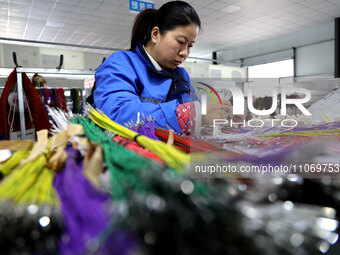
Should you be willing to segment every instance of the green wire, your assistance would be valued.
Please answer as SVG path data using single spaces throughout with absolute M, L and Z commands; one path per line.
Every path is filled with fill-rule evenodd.
M 211 93 L 207 90 L 203 88 L 198 87 L 197 89 L 205 91 L 206 93 L 210 95 L 210 96 L 213 100 L 216 105 L 217 105 L 217 103 L 215 99 Z
M 88 137 L 91 142 L 100 143 L 102 144 L 104 160 L 111 174 L 111 184 L 115 200 L 125 199 L 128 194 L 126 193 L 127 189 L 133 187 L 135 191 L 144 193 L 145 192 L 150 192 L 139 179 L 140 173 L 143 171 L 150 171 L 151 169 L 163 171 L 164 167 L 156 162 L 151 161 L 117 144 L 101 129 L 93 122 L 81 117 L 76 117 L 70 122 L 82 125 L 86 136 Z

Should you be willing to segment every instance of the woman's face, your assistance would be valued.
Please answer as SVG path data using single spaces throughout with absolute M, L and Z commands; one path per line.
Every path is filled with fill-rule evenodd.
M 151 35 L 151 40 L 154 46 L 152 52 L 153 52 L 152 57 L 157 61 L 159 65 L 167 69 L 174 69 L 183 62 L 188 56 L 190 52 L 191 47 L 193 47 L 196 38 L 199 32 L 199 26 L 192 24 L 184 26 L 180 26 L 173 30 L 168 31 L 162 35 L 160 33 L 158 27 L 153 28 Z

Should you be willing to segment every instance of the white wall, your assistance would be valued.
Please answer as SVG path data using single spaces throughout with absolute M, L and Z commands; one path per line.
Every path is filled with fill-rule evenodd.
M 59 64 L 60 54 L 64 54 L 64 59 L 62 69 L 90 69 L 94 70 L 100 66 L 104 57 L 109 57 L 109 55 L 89 52 L 68 50 L 62 49 L 41 47 L 25 46 L 13 44 L 0 44 L 0 68 L 14 68 L 14 64 L 12 55 L 12 51 L 17 53 L 18 64 L 24 67 L 35 68 L 56 68 Z M 246 78 L 246 69 L 235 66 L 215 65 L 208 63 L 202 63 L 184 62 L 181 66 L 187 69 L 190 77 L 195 78 Z
M 4 87 L 6 81 L 8 76 L 12 71 L 15 66 L 13 59 L 12 52 L 16 52 L 18 64 L 30 68 L 48 68 L 55 69 L 59 64 L 61 53 L 64 57 L 62 69 L 90 69 L 86 66 L 94 66 L 96 69 L 101 62 L 103 57 L 102 54 L 88 53 L 82 51 L 77 51 L 53 48 L 27 46 L 12 44 L 0 44 L 0 87 Z M 45 74 L 48 87 L 61 87 L 80 88 L 84 87 L 84 77 L 68 75 L 61 76 L 57 75 Z M 28 77 L 31 79 L 33 73 L 27 73 Z M 87 57 L 87 53 L 88 54 L 92 57 Z M 87 58 L 88 63 L 85 62 Z M 97 57 L 98 60 L 94 61 Z
M 191 79 L 192 78 L 200 78 L 204 77 L 205 78 L 209 77 L 209 64 L 206 64 L 185 62 L 181 64 L 181 68 L 182 66 L 188 73 Z
M 40 64 L 40 49 L 37 47 L 26 46 L 7 44 L 3 44 L 2 50 L 3 60 L 3 66 L 0 67 L 9 68 L 14 68 L 15 66 L 13 59 L 12 52 L 16 52 L 18 64 L 23 66 L 24 67 L 32 67 L 36 68 L 41 67 Z
M 209 64 L 195 63 L 185 62 L 180 66 L 184 68 L 185 68 L 191 78 L 218 78 L 246 78 L 247 76 L 247 72 L 245 68 L 242 68 L 233 66 L 217 65 Z
M 63 64 L 62 68 L 65 69 L 84 69 L 85 67 L 85 56 L 84 58 L 85 53 L 81 51 L 75 51 L 62 49 L 48 48 L 42 48 L 41 46 L 40 51 L 40 66 L 44 68 L 56 68 L 59 64 L 60 55 L 62 54 L 63 56 Z
M 104 57 L 107 58 L 110 56 L 108 55 L 96 53 L 86 52 L 85 55 L 85 69 L 90 69 L 94 70 L 98 68 L 101 64 Z
M 246 64 L 252 65 L 256 64 L 260 64 L 287 59 L 292 56 L 292 50 L 288 50 L 293 47 L 297 47 L 297 67 L 297 75 L 318 75 L 321 73 L 327 73 L 333 75 L 334 70 L 334 22 L 331 22 L 324 24 L 296 32 L 270 39 L 262 41 L 217 53 L 218 60 L 225 61 L 234 61 L 243 58 Z
M 3 55 L 5 54 L 0 54 L 0 67 L 3 67 Z M 0 53 L 4 52 L 3 51 L 3 46 L 4 45 L 0 44 Z
M 0 44 L 0 68 L 14 68 L 15 66 L 13 61 L 12 52 L 16 52 L 17 56 L 18 64 L 24 67 L 33 68 L 56 68 L 59 64 L 60 59 L 60 55 L 63 54 L 63 69 L 96 69 L 102 62 L 103 57 L 107 57 L 110 55 L 104 55 L 104 54 L 80 51 L 73 50 L 69 50 L 54 48 L 40 47 L 28 46 L 13 44 Z
M 229 78 L 233 79 L 238 78 L 246 78 L 247 76 L 247 70 L 244 68 L 237 67 L 233 66 L 215 65 L 209 65 L 210 72 L 209 77 L 209 78 Z M 220 71 L 220 77 L 218 76 L 218 71 Z M 217 75 L 214 75 L 214 73 L 217 74 Z
M 305 76 L 326 75 L 334 73 L 334 39 L 332 41 L 301 47 L 296 50 L 296 76 L 301 77 Z

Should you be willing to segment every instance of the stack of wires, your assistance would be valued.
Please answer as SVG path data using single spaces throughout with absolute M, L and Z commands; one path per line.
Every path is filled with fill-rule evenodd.
M 121 146 L 123 146 L 128 149 L 150 160 L 153 160 L 163 165 L 165 165 L 164 161 L 158 156 L 155 154 L 144 148 L 136 142 L 120 136 L 116 135 L 112 138 L 113 141 Z
M 336 228 L 337 222 L 332 215 L 324 215 L 319 213 L 330 209 L 317 207 L 312 210 L 304 206 L 299 206 L 289 201 L 281 204 L 277 199 L 271 207 L 254 188 L 228 179 L 212 179 L 206 180 L 192 179 L 173 170 L 147 160 L 113 143 L 112 138 L 92 122 L 82 117 L 71 120 L 83 126 L 86 135 L 92 142 L 101 143 L 104 153 L 105 162 L 111 175 L 111 187 L 113 191 L 112 224 L 100 234 L 97 240 L 100 244 L 110 233 L 122 228 L 129 230 L 135 234 L 144 254 L 184 254 L 188 255 L 207 254 L 240 254 L 261 254 L 269 255 L 278 254 L 308 254 L 316 254 L 335 242 L 338 236 L 333 232 Z M 332 223 L 332 228 L 325 233 L 324 229 L 315 228 L 316 223 L 326 223 Z M 273 199 L 280 193 L 279 189 L 266 194 L 266 198 Z M 248 202 L 252 199 L 262 202 L 258 207 Z M 306 210 L 313 211 L 306 219 Z M 102 126 L 108 126 L 112 132 L 112 127 L 105 122 Z M 121 134 L 126 132 L 115 128 Z M 135 133 L 125 135 L 135 137 Z M 279 223 L 284 218 L 284 224 Z
M 185 136 L 181 136 L 175 133 L 173 133 L 174 142 L 173 145 L 177 148 L 185 153 L 190 153 L 190 141 L 189 137 Z M 162 141 L 166 143 L 168 141 L 170 133 L 168 130 L 162 128 L 158 128 L 158 126 L 155 131 L 156 136 L 158 137 L 160 141 Z
M 111 182 L 113 197 L 116 201 L 127 198 L 129 195 L 129 191 L 137 190 L 137 192 L 146 192 L 146 188 L 144 184 L 140 182 L 139 176 L 142 171 L 150 171 L 153 169 L 157 169 L 161 171 L 165 167 L 155 162 L 148 160 L 131 151 L 130 151 L 119 145 L 113 142 L 111 138 L 102 130 L 91 121 L 88 120 L 83 117 L 76 117 L 71 122 L 82 125 L 86 136 L 88 137 L 91 142 L 100 143 L 102 144 L 105 162 L 111 174 Z
M 186 153 L 195 152 L 209 152 L 218 151 L 222 149 L 222 148 L 219 144 L 212 142 L 201 140 L 186 136 L 179 135 L 177 134 L 173 134 L 174 138 L 174 143 L 173 145 L 180 150 Z M 169 131 L 165 129 L 161 128 L 156 128 L 155 132 L 159 139 L 164 142 L 167 142 L 169 138 Z
M 325 123 L 321 124 L 307 125 L 300 123 L 294 128 L 283 128 L 282 126 L 250 128 L 244 127 L 235 130 L 222 128 L 219 138 L 219 142 L 223 145 L 223 149 L 232 152 L 238 153 L 244 156 L 239 157 L 236 159 L 240 161 L 253 162 L 254 161 L 259 162 L 261 159 L 264 164 L 266 159 L 275 158 L 280 160 L 291 150 L 305 143 L 309 143 L 331 139 L 338 139 L 340 136 L 340 122 L 333 122 L 331 123 Z
M 60 87 L 61 88 L 56 88 L 58 92 L 58 98 L 59 96 L 58 103 L 58 108 L 60 108 L 64 111 L 67 112 L 66 102 L 64 89 Z
M 187 175 L 182 175 L 177 172 L 145 159 L 117 145 L 97 126 L 82 117 L 76 117 L 72 122 L 81 124 L 87 137 L 94 142 L 101 143 L 104 153 L 105 162 L 111 174 L 111 185 L 113 192 L 114 202 L 112 210 L 115 223 L 111 230 L 122 228 L 128 229 L 136 234 L 140 245 L 150 254 L 178 254 L 182 248 L 186 250 L 185 254 L 207 254 L 213 252 L 216 246 L 212 247 L 210 241 L 214 240 L 220 251 L 226 251 L 232 247 L 236 240 L 242 237 L 242 242 L 247 244 L 250 240 L 242 234 L 239 228 L 241 228 L 240 219 L 232 201 L 228 185 L 223 181 L 214 186 L 210 186 L 201 181 L 190 180 Z M 209 242 L 197 242 L 203 240 L 205 236 L 209 236 Z M 236 245 L 241 253 L 246 251 L 240 246 Z M 251 251 L 256 254 L 254 248 L 246 248 Z M 196 231 L 199 225 L 200 231 Z M 229 234 L 233 232 L 233 237 Z
M 34 160 L 14 170 L 12 174 L 1 183 L 0 188 L 0 200 L 10 200 L 16 203 L 29 204 L 42 204 L 46 203 L 52 206 L 58 206 L 59 204 L 58 198 L 52 186 L 52 183 L 54 175 L 52 171 L 45 166 L 47 161 L 46 155 L 40 155 Z
M 82 101 L 82 90 L 77 88 L 73 88 L 72 90 L 71 88 L 71 92 L 72 108 L 72 112 L 77 114 L 81 114 L 83 112 Z
M 105 114 L 101 114 L 92 108 L 90 112 L 90 118 L 99 126 L 117 134 L 129 139 L 137 141 L 140 144 L 145 148 L 153 152 L 162 158 L 167 165 L 176 169 L 183 173 L 184 167 L 188 166 L 190 162 L 190 156 L 180 151 L 173 146 L 171 146 L 159 141 L 156 141 L 147 137 L 143 136 L 116 123 L 109 119 Z
M 7 231 L 1 231 L 0 246 L 0 254 L 11 254 L 15 253 L 22 254 L 55 254 L 58 250 L 57 242 L 62 224 L 60 220 L 61 218 L 59 208 L 59 199 L 52 185 L 54 175 L 52 171 L 46 167 L 48 151 L 46 153 L 27 163 L 22 166 L 17 165 L 18 159 L 25 157 L 27 152 L 17 152 L 13 157 L 15 158 L 9 160 L 5 170 L 6 173 L 12 172 L 0 184 L 0 229 Z M 10 165 L 14 167 L 10 170 Z
M 49 106 L 53 107 L 58 108 L 59 108 L 66 112 L 67 112 L 66 104 L 65 95 L 63 88 L 55 88 L 51 90 L 54 92 L 50 93 L 55 97 L 53 101 L 52 99 L 53 104 Z
M 106 252 L 97 250 L 98 246 L 97 236 L 102 232 L 109 223 L 109 208 L 111 201 L 109 195 L 102 192 L 91 185 L 91 184 L 83 174 L 83 163 L 82 158 L 79 152 L 70 145 L 65 149 L 68 156 L 63 170 L 56 173 L 54 182 L 54 186 L 58 192 L 61 202 L 62 215 L 65 223 L 65 226 L 60 244 L 60 252 L 63 254 L 85 254 L 89 252 L 94 252 L 104 254 L 121 254 L 122 247 L 128 246 L 133 241 L 122 233 L 118 232 L 109 239 L 116 245 L 111 245 L 109 250 L 105 251 Z
M 71 119 L 73 116 L 72 110 L 67 113 L 58 108 L 54 108 L 46 106 L 46 110 L 47 109 L 49 114 L 51 117 L 50 121 L 51 127 L 52 128 L 48 131 L 54 134 L 65 130 L 67 129 L 68 119 Z
M 0 166 L 0 181 L 6 176 L 11 173 L 14 168 L 20 163 L 20 161 L 27 157 L 29 155 L 29 151 L 16 151 L 11 157 L 11 158 L 1 165 Z
M 308 242 L 312 239 L 321 240 L 317 235 L 323 231 L 319 229 L 316 234 L 309 229 L 306 233 L 299 229 L 300 224 L 310 227 L 318 220 L 318 216 L 312 216 L 307 219 L 301 216 L 308 208 L 301 206 L 290 213 L 289 208 L 295 206 L 288 202 L 284 204 L 286 208 L 279 217 L 276 208 L 284 208 L 280 202 L 272 206 L 263 204 L 258 208 L 250 206 L 239 197 L 246 185 L 233 185 L 226 180 L 210 180 L 206 182 L 199 180 L 191 179 L 184 175 L 174 175 L 175 172 L 160 168 L 151 168 L 129 169 L 135 173 L 128 173 L 126 167 L 115 173 L 110 170 L 113 178 L 119 178 L 123 181 L 122 176 L 126 175 L 126 180 L 136 177 L 143 186 L 143 190 L 138 187 L 125 185 L 121 187 L 125 193 L 124 199 L 115 200 L 113 210 L 115 218 L 117 224 L 113 226 L 126 227 L 136 233 L 147 254 L 228 254 L 232 250 L 236 254 L 296 254 L 296 240 L 290 236 L 294 233 L 309 241 L 298 244 L 299 254 L 316 254 L 321 247 L 314 242 Z M 285 222 L 289 223 L 292 218 L 296 224 L 284 224 L 273 240 L 271 236 L 273 222 L 277 222 L 280 217 L 285 217 Z M 331 229 L 328 234 L 332 237 L 327 241 L 327 245 L 333 244 L 337 235 Z M 313 209 L 316 213 L 325 209 L 317 207 Z M 330 222 L 335 225 L 337 221 L 328 216 Z M 246 208 L 245 210 L 239 209 L 244 213 L 243 217 L 236 208 Z M 262 246 L 261 243 L 271 243 L 270 247 Z M 252 193 L 252 189 L 246 187 L 247 192 Z M 109 169 L 113 166 L 106 161 Z M 259 226 L 257 219 L 262 220 Z M 275 243 L 276 238 L 281 242 Z M 239 205 L 235 206 L 235 199 Z M 262 219 L 264 212 L 266 216 Z
M 143 118 L 140 122 L 139 118 L 139 114 L 138 112 L 138 117 L 137 124 L 131 123 L 126 126 L 130 127 L 128 128 L 139 134 L 150 138 L 155 140 L 159 140 L 157 136 L 155 134 L 155 120 L 151 117 L 146 118 L 143 113 Z
M 264 138 L 268 138 L 282 136 L 298 136 L 315 137 L 336 136 L 340 136 L 340 122 L 334 122 L 330 123 L 327 123 L 308 126 L 297 127 L 287 132 L 272 133 L 272 134 L 261 136 Z
M 340 136 L 340 122 L 323 123 L 319 124 L 307 125 L 300 122 L 296 127 L 284 127 L 278 123 L 276 126 L 267 127 L 269 126 L 256 127 L 226 128 L 221 128 L 221 137 L 229 141 L 233 140 L 234 141 L 244 140 L 246 138 L 270 138 L 282 136 L 298 136 L 313 137 L 336 136 Z

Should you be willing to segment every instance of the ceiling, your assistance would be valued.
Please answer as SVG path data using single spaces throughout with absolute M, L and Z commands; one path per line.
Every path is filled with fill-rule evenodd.
M 129 0 L 0 0 L 0 37 L 6 38 L 92 46 L 99 47 L 128 49 L 132 24 L 136 14 L 129 12 Z M 340 0 L 197 0 L 187 1 L 195 8 L 201 18 L 203 30 L 200 34 L 190 56 L 200 57 L 212 52 L 238 47 L 249 43 L 256 42 L 329 22 L 340 16 Z M 166 0 L 154 0 L 155 8 L 159 8 Z M 108 55 L 112 50 L 101 51 L 95 50 Z

